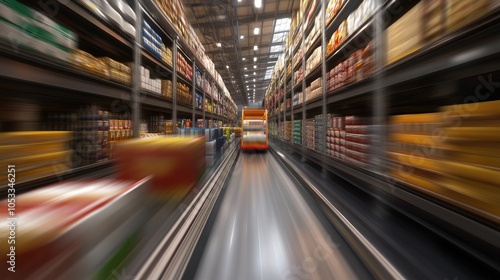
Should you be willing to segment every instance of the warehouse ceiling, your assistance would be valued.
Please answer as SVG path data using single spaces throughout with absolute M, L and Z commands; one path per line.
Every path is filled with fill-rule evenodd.
M 272 71 L 279 56 L 284 51 L 285 41 L 288 34 L 293 10 L 299 10 L 299 0 L 261 0 L 261 7 L 256 7 L 259 0 L 182 0 L 185 7 L 185 11 L 189 21 L 203 44 L 209 57 L 214 61 L 216 69 L 222 77 L 236 105 L 247 105 L 252 102 L 261 102 L 271 78 Z

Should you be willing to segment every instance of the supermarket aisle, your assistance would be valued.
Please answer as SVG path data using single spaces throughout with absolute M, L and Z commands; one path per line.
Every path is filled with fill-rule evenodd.
M 341 251 L 348 245 L 341 246 L 341 241 L 329 234 L 329 229 L 324 226 L 298 190 L 295 184 L 270 154 L 254 154 L 242 153 L 235 168 L 209 238 L 195 278 L 200 279 L 308 279 L 355 279 L 359 277 Z

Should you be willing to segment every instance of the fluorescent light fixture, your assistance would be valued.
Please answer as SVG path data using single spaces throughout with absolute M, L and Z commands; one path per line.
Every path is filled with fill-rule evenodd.
M 253 49 L 256 51 L 257 49 L 258 51 L 258 46 L 256 44 Z
M 254 57 L 253 61 L 254 60 L 255 63 L 257 61 L 257 57 Z
M 258 35 L 260 32 L 260 28 L 256 27 L 255 27 L 253 31 L 254 35 Z
M 257 8 L 261 8 L 262 6 L 262 0 L 255 0 L 255 7 Z
M 217 47 L 221 47 L 221 43 L 219 42 L 217 42 L 216 45 Z
M 248 74 L 245 74 L 245 77 L 248 77 Z

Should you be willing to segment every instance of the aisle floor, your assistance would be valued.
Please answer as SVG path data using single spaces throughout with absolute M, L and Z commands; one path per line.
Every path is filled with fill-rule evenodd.
M 218 214 L 211 232 L 195 278 L 229 280 L 242 279 L 356 279 L 357 275 L 340 250 L 342 243 L 330 234 L 299 191 L 296 184 L 271 154 L 241 153 L 231 177 Z

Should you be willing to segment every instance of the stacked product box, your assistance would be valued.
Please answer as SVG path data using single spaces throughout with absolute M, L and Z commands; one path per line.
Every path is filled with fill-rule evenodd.
M 190 91 L 190 88 L 185 84 L 181 82 L 177 82 L 177 101 L 180 102 L 187 104 L 192 104 L 192 99 L 193 97 Z
M 315 120 L 313 119 L 307 119 L 306 121 L 305 128 L 305 132 L 304 143 L 307 148 L 314 149 L 315 145 Z
M 293 100 L 293 106 L 296 106 L 302 104 L 303 100 L 303 93 L 301 92 L 296 92 L 298 93 L 294 93 Z
M 84 5 L 91 11 L 96 15 L 105 21 L 118 28 L 124 31 L 128 36 L 132 37 L 136 37 L 136 31 L 134 27 L 136 22 L 136 15 L 133 9 L 123 0 L 116 0 L 112 1 L 78 1 L 83 5 Z
M 284 132 L 286 142 L 287 141 L 291 141 L 292 137 L 292 122 L 290 121 L 286 121 L 285 123 L 285 127 Z
M 314 149 L 320 152 L 325 153 L 326 153 L 326 129 L 325 124 L 326 126 L 325 116 L 321 115 L 317 115 L 316 117 L 315 115 L 315 141 L 314 139 L 315 144 Z M 326 117 L 327 120 L 330 119 L 329 113 Z
M 328 3 L 326 10 L 325 17 L 325 26 L 327 26 L 339 11 L 345 1 L 346 0 L 330 0 Z
M 320 77 L 313 81 L 310 86 L 306 88 L 306 94 L 305 101 L 308 101 L 316 98 L 321 96 L 322 94 L 322 77 Z
M 193 73 L 192 72 L 193 70 L 191 65 L 187 63 L 186 59 L 181 55 L 178 55 L 177 58 L 177 69 L 179 73 L 180 73 L 190 81 L 191 81 L 193 77 Z
M 354 52 L 345 60 L 341 62 L 327 72 L 326 78 L 327 80 L 326 87 L 327 85 L 327 91 L 332 91 L 343 86 L 353 83 L 361 81 L 371 76 L 374 70 L 373 47 L 373 43 L 369 43 L 366 47 L 361 50 L 358 50 Z
M 313 52 L 307 59 L 306 62 L 306 69 L 305 74 L 306 76 L 312 72 L 321 62 L 322 54 L 321 50 L 322 51 L 321 47 L 317 47 Z
M 145 224 L 145 207 L 148 184 L 148 178 L 136 181 L 128 181 L 105 179 L 61 182 L 20 194 L 15 198 L 23 202 L 16 209 L 15 216 L 17 220 L 16 237 L 24 242 L 17 242 L 12 253 L 7 246 L 0 246 L 1 255 L 15 254 L 16 260 L 23 260 L 22 269 L 17 266 L 15 273 L 2 273 L 2 279 L 57 279 L 62 277 L 76 279 L 106 279 L 112 276 L 116 263 L 123 263 L 128 254 L 127 248 L 134 247 L 140 242 L 136 235 Z M 6 238 L 9 234 L 9 228 L 3 225 L 0 229 L 0 236 Z M 9 200 L 0 200 L 0 206 L 7 208 Z M 7 220 L 7 211 L 2 211 L 0 219 Z
M 158 79 L 151 79 L 150 76 L 150 71 L 146 68 L 142 66 L 141 67 L 141 88 L 147 90 L 156 94 L 161 95 L 162 93 L 162 80 Z
M 4 132 L 0 133 L 0 161 L 6 169 L 8 165 L 15 165 L 16 183 L 20 183 L 43 177 L 54 175 L 58 175 L 58 172 L 63 172 L 69 169 L 68 162 L 70 153 L 68 145 L 71 139 L 72 133 L 68 131 L 29 131 L 27 132 Z M 1 182 L 0 189 L 4 188 L 8 182 L 7 172 L 2 172 L 0 175 Z
M 302 120 L 294 120 L 293 123 L 293 143 L 298 144 L 302 144 Z
M 88 71 L 105 78 L 110 78 L 109 67 L 101 60 L 86 52 L 79 50 L 75 50 L 71 57 L 71 61 L 75 67 Z
M 498 179 L 500 175 L 500 113 L 498 109 L 500 105 L 500 101 L 489 101 L 470 104 L 451 105 L 441 108 L 443 115 L 443 136 L 439 139 L 442 145 L 435 145 L 442 148 L 444 152 L 440 161 L 434 168 L 443 176 L 438 182 L 445 192 L 457 200 L 479 210 L 474 212 L 483 211 L 498 219 L 500 215 L 500 194 L 498 190 L 500 186 Z
M 100 60 L 107 66 L 109 75 L 109 78 L 113 81 L 124 84 L 129 85 L 131 85 L 131 68 L 125 64 L 123 63 L 118 62 L 108 57 L 100 58 Z
M 162 58 L 162 46 L 163 44 L 162 39 L 151 27 L 144 19 L 143 22 L 142 33 L 143 43 L 143 47 L 150 52 L 159 59 L 161 60 Z
M 333 117 L 328 120 L 327 126 L 327 154 L 336 158 L 340 159 L 345 160 L 345 149 L 346 143 L 345 136 L 346 138 L 345 125 L 345 121 L 344 117 Z
M 0 34 L 0 38 L 11 43 L 16 48 L 21 47 L 30 50 L 36 51 L 52 57 L 66 61 L 70 61 L 70 55 L 77 46 L 78 38 L 72 31 L 58 24 L 46 16 L 38 12 L 33 10 L 18 2 L 13 0 L 7 0 L 0 2 L 0 27 L 2 27 L 2 31 Z M 15 44 L 11 42 L 15 38 Z
M 171 99 L 173 98 L 172 93 L 173 90 L 172 85 L 172 81 L 170 80 L 161 80 L 161 95 L 167 98 Z
M 202 109 L 203 107 L 203 102 L 202 104 L 203 99 L 203 95 L 201 93 L 197 92 L 196 93 L 196 108 L 198 109 Z
M 200 70 L 196 70 L 195 72 L 195 76 L 196 86 L 199 86 L 197 87 L 203 88 L 203 76 Z
M 305 46 L 306 50 L 309 50 L 312 45 L 317 38 L 318 38 L 321 33 L 321 18 L 322 20 L 321 14 L 318 14 L 315 19 L 313 28 L 309 33 L 305 40 Z
M 499 136 L 498 122 L 500 118 L 498 111 L 499 101 L 474 103 L 474 107 L 469 107 L 462 104 L 442 107 L 440 112 L 421 114 L 392 116 L 390 120 L 390 136 L 391 144 L 390 149 L 391 169 L 390 174 L 395 178 L 416 187 L 421 191 L 436 194 L 452 203 L 489 219 L 500 216 L 498 186 L 500 149 L 498 148 Z
M 207 140 L 206 146 L 207 148 L 206 161 L 208 165 L 213 165 L 215 161 L 220 155 L 223 147 L 226 140 L 226 136 L 224 136 L 222 128 L 208 128 L 204 129 L 205 133 L 205 137 Z
M 118 143 L 133 138 L 132 127 L 132 123 L 130 119 L 123 119 L 117 118 L 118 116 L 112 117 L 109 120 L 109 134 L 108 138 L 109 142 L 109 157 L 114 159 L 115 155 L 115 148 Z
M 294 72 L 294 75 L 293 80 L 295 84 L 296 85 L 300 84 L 302 82 L 303 78 L 303 68 L 299 68 L 298 70 Z
M 359 166 L 364 167 L 368 166 L 370 158 L 370 153 L 369 149 L 371 140 L 371 132 L 370 121 L 368 118 L 357 116 L 345 116 L 345 125 L 346 137 L 345 148 L 346 160 L 354 164 Z
M 168 136 L 150 139 L 146 138 L 130 140 L 119 143 L 116 148 L 116 160 L 117 178 L 125 180 L 134 180 L 134 178 L 141 178 L 152 175 L 151 186 L 152 195 L 156 199 L 176 199 L 177 201 L 183 198 L 188 191 L 192 188 L 205 171 L 206 162 L 202 159 L 205 157 L 205 137 L 198 137 Z
M 162 57 L 162 61 L 166 64 L 172 67 L 173 67 L 173 56 L 171 48 L 166 47 L 163 43 L 161 49 Z

